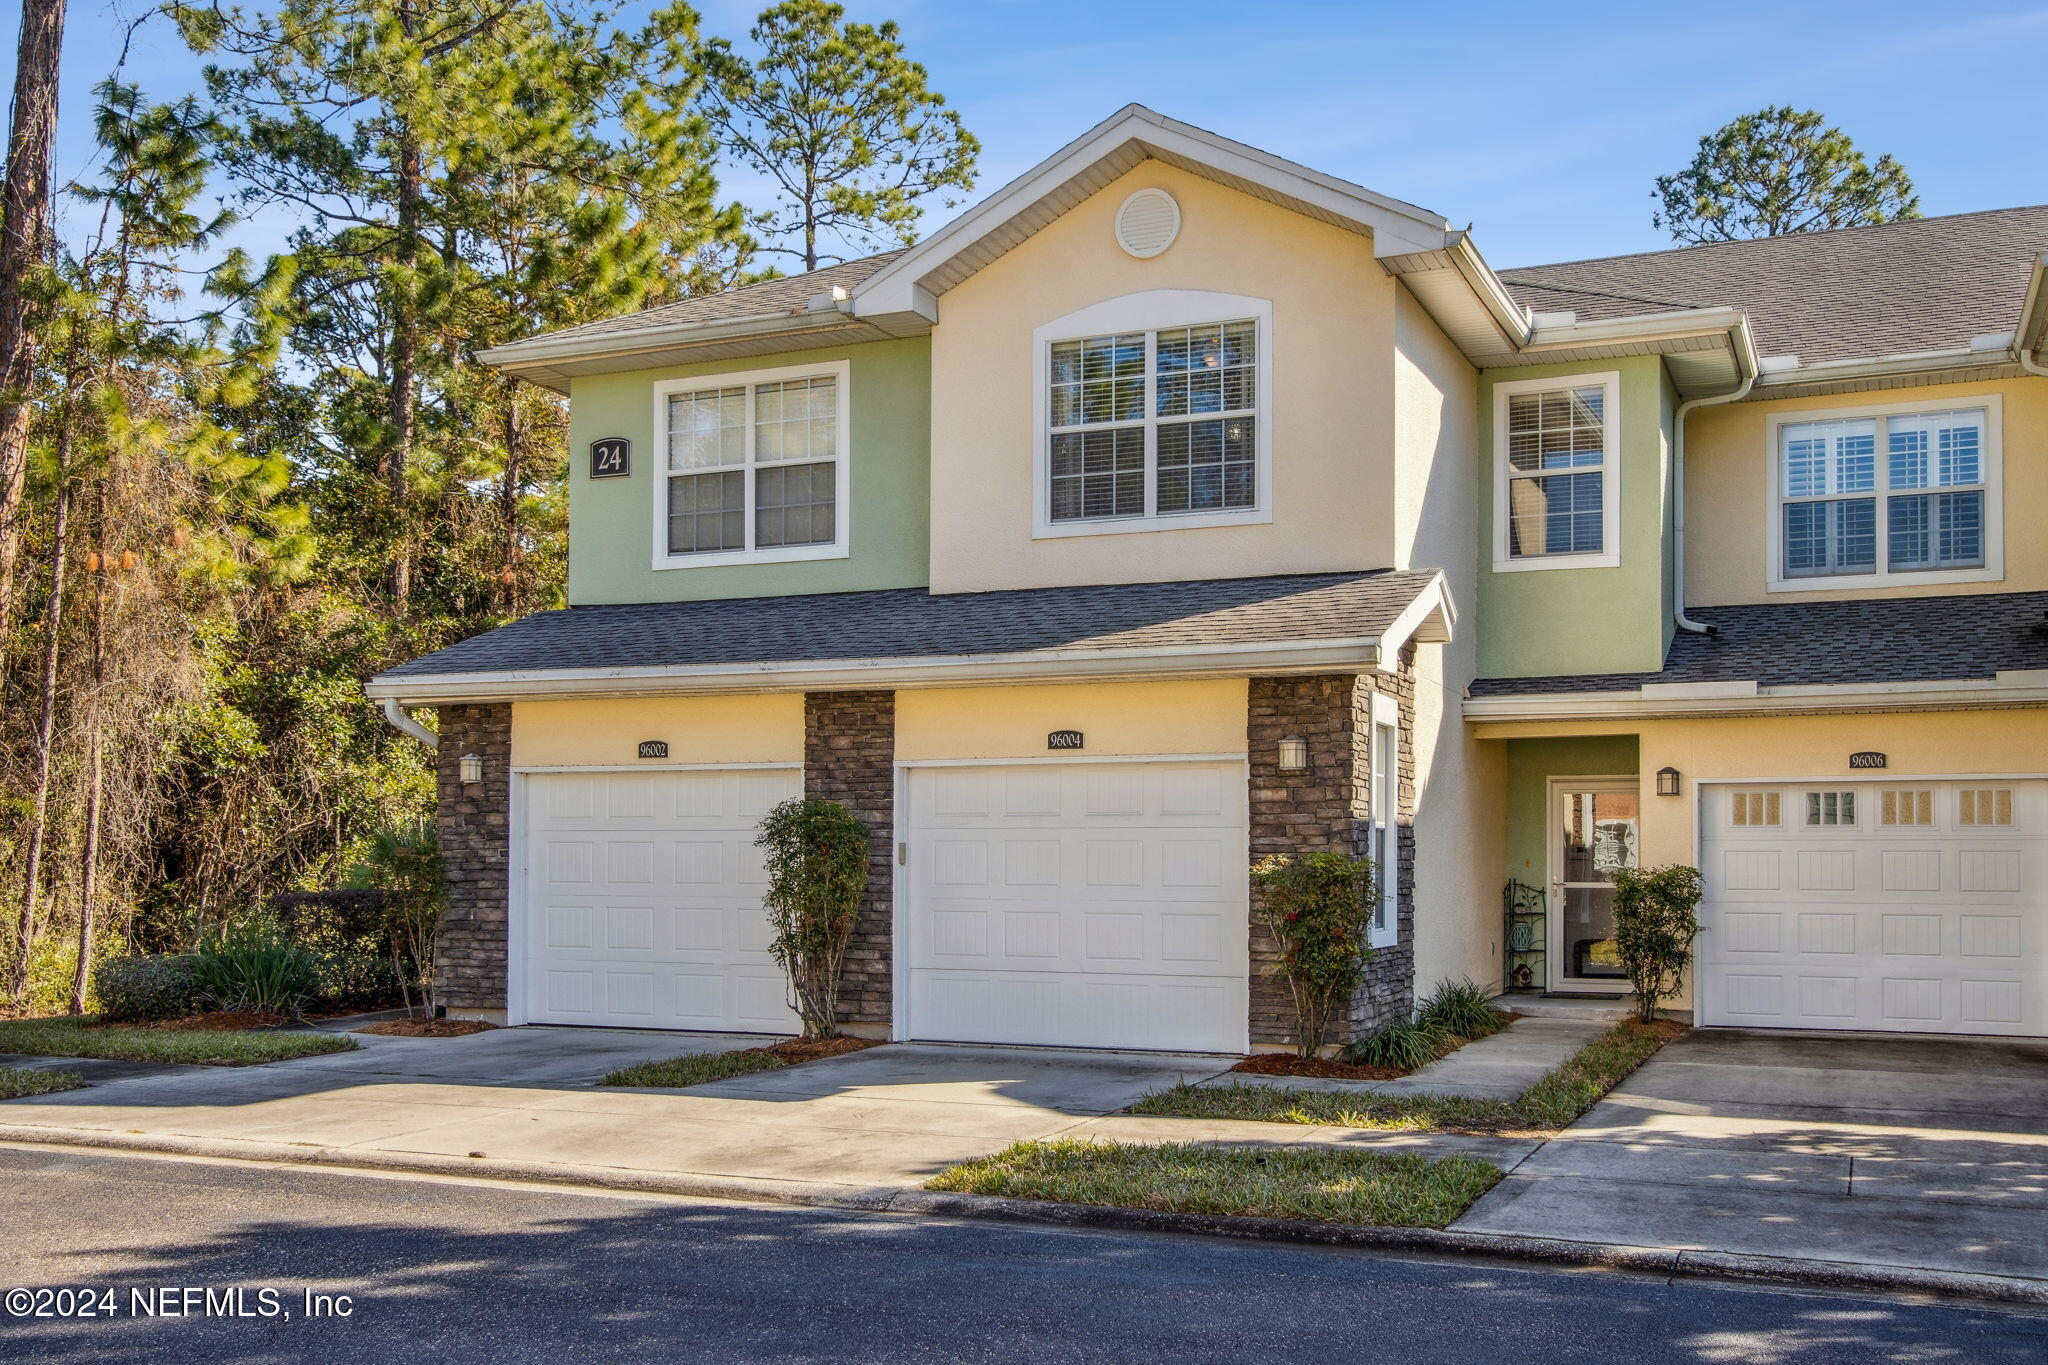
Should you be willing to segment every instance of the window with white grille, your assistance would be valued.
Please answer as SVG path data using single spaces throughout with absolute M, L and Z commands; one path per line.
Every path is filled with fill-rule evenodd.
M 1835 414 L 1775 424 L 1776 537 L 1772 586 L 1780 590 L 1845 585 L 1988 579 L 1999 576 L 2000 540 L 1998 480 L 1997 402 L 1989 399 L 1984 404 L 1952 407 L 1914 404 L 1853 414 Z
M 1776 828 L 1782 823 L 1782 795 L 1776 791 L 1738 791 L 1731 794 L 1730 800 L 1732 825 L 1744 828 Z
M 1934 807 L 1934 792 L 1930 789 L 1884 789 L 1879 793 L 1880 824 L 1887 827 L 1931 827 L 1935 824 Z
M 2014 823 L 2013 811 L 2014 791 L 2010 788 L 1965 788 L 1958 791 L 1958 825 L 1964 827 L 1993 827 L 2010 826 Z
M 1253 319 L 1127 332 L 1052 342 L 1048 354 L 1048 505 L 1054 523 L 1248 511 L 1259 505 L 1259 324 Z
M 665 382 L 656 386 L 657 430 L 661 439 L 661 496 L 657 499 L 656 567 L 836 557 L 845 555 L 847 430 L 845 405 L 846 365 L 842 362 L 816 370 L 776 370 Z
M 1540 381 L 1519 381 L 1495 386 L 1496 505 L 1495 569 L 1618 565 L 1618 374 L 1598 374 Z
M 1853 790 L 1836 791 L 1814 791 L 1806 793 L 1807 807 L 1805 824 L 1811 827 L 1838 826 L 1855 826 L 1857 822 L 1856 811 L 1857 793 Z

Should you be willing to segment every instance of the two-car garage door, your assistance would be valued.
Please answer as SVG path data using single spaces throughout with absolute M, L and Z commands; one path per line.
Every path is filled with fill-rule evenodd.
M 894 934 L 899 1033 L 926 1040 L 1236 1052 L 1246 1047 L 1248 1002 L 1245 777 L 1241 761 L 939 765 L 911 769 L 900 836 L 906 840 Z M 798 769 L 534 773 L 526 779 L 523 913 L 516 939 L 525 1018 L 531 1022 L 741 1032 L 794 1032 L 782 973 L 768 956 L 761 859 L 752 842 L 762 814 L 802 789 Z
M 1707 893 L 1698 957 L 1701 1020 L 1718 1025 L 2019 1035 L 2048 1034 L 2048 782 L 1982 779 L 1970 781 L 1712 785 L 1703 788 L 1701 858 Z

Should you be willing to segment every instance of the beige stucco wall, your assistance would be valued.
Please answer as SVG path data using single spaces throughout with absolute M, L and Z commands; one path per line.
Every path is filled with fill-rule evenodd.
M 1414 663 L 1416 708 L 1413 739 L 1416 792 L 1415 941 L 1417 990 L 1425 993 L 1438 981 L 1467 977 L 1488 984 L 1500 976 L 1499 876 L 1504 825 L 1500 747 L 1475 741 L 1459 718 L 1460 701 L 1476 665 L 1476 614 L 1467 614 L 1448 645 L 1419 645 Z M 1454 602 L 1464 614 L 1476 608 L 1477 505 L 1471 494 L 1477 456 L 1478 380 L 1476 371 L 1406 290 L 1397 290 L 1394 372 L 1396 476 L 1393 501 L 1396 564 L 1443 569 Z
M 1686 585 L 1689 604 L 1704 606 L 1765 602 L 2048 590 L 2048 539 L 2038 529 L 2048 524 L 2048 378 L 2023 378 L 1970 384 L 1927 386 L 1733 404 L 1699 410 L 1689 418 L 1686 459 Z M 2003 396 L 2004 580 L 1987 582 L 1907 584 L 1895 587 L 1767 593 L 1767 536 L 1772 534 L 1769 420 L 1773 413 L 1849 410 L 1903 402 L 1952 401 L 1961 407 L 1992 393 Z
M 566 766 L 620 766 L 659 762 L 636 758 L 637 745 L 644 740 L 666 740 L 670 747 L 667 764 L 721 764 L 802 762 L 804 750 L 804 706 L 802 693 L 780 694 L 520 702 L 512 706 L 512 763 L 519 768 Z
M 1159 581 L 1380 567 L 1395 562 L 1392 450 L 1394 283 L 1373 261 L 1369 240 L 1157 162 L 1145 162 L 943 295 L 932 343 L 932 588 L 939 592 L 1118 582 Z M 1137 292 L 1164 289 L 1212 290 L 1269 299 L 1273 306 L 1272 523 L 1033 540 L 1033 329 L 1085 307 Z M 1127 256 L 1113 240 L 1113 215 L 1130 193 L 1147 186 L 1167 189 L 1180 203 L 1184 223 L 1173 247 L 1150 261 Z
M 1074 758 L 1159 754 L 1238 754 L 1246 748 L 1247 682 L 1243 679 L 1189 681 L 980 687 L 908 690 L 897 693 L 896 746 L 898 760 L 1048 757 L 1047 736 L 1052 730 L 1082 730 L 1086 748 L 1056 755 Z
M 1642 803 L 1640 858 L 1644 865 L 1697 862 L 1695 823 L 1700 783 L 1721 780 L 1879 780 L 1984 775 L 2040 774 L 2048 771 L 2048 707 L 1985 711 L 1659 720 L 1597 724 L 1557 722 L 1477 725 L 1472 728 L 1484 739 L 1632 734 L 1639 736 Z M 1675 797 L 1654 796 L 1651 775 L 1667 765 L 1681 772 L 1683 792 Z M 1848 755 L 1868 749 L 1887 753 L 1889 766 L 1880 773 L 1848 770 Z

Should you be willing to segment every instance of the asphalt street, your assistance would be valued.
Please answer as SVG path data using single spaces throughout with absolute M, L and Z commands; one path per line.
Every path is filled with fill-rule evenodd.
M 1260 1244 L 564 1191 L 233 1164 L 0 1148 L 0 1358 L 12 1361 L 890 1361 L 1402 1361 L 1580 1365 L 1594 1361 L 1784 1365 L 1894 1361 L 1987 1365 L 2048 1360 L 2048 1314 L 1582 1271 L 1561 1271 Z M 69 1318 L 18 1316 L 24 1309 L 96 1314 Z

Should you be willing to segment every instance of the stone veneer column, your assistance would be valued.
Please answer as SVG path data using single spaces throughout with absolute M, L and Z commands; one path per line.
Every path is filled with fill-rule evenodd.
M 1374 950 L 1364 985 L 1331 1030 L 1331 1043 L 1410 1012 L 1413 1000 L 1412 865 L 1412 681 L 1404 675 L 1329 675 L 1249 679 L 1247 730 L 1249 781 L 1250 853 L 1254 859 L 1271 854 L 1327 851 L 1357 854 L 1365 849 L 1371 809 L 1371 705 L 1375 686 L 1400 701 L 1400 779 L 1397 883 L 1401 888 L 1398 944 Z M 1251 930 L 1251 1042 L 1292 1045 L 1295 1041 L 1294 1014 L 1285 984 L 1271 974 L 1277 947 L 1270 933 L 1255 922 Z M 1303 773 L 1282 773 L 1277 766 L 1278 740 L 1294 734 L 1307 740 L 1310 768 Z
M 511 709 L 509 704 L 446 705 L 438 709 L 440 742 L 435 759 L 437 774 L 437 829 L 446 874 L 448 902 L 436 941 L 442 1003 L 461 1010 L 502 1010 L 506 1007 Z M 459 760 L 468 753 L 484 760 L 483 781 L 466 787 L 459 781 Z
M 853 809 L 872 829 L 869 884 L 846 956 L 841 995 L 842 1022 L 887 1026 L 891 1022 L 895 780 L 894 763 L 895 700 L 893 691 L 806 693 L 804 783 L 807 798 L 835 800 Z

